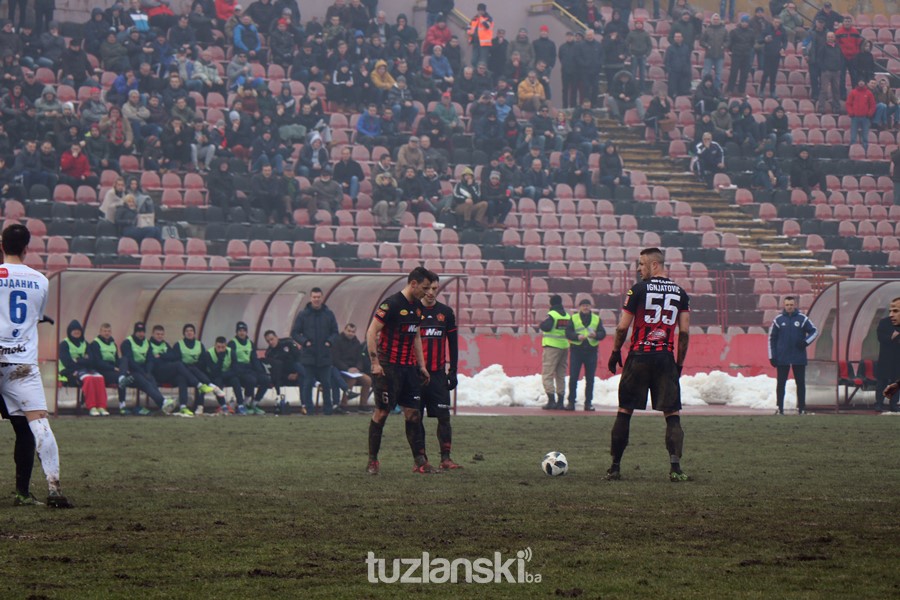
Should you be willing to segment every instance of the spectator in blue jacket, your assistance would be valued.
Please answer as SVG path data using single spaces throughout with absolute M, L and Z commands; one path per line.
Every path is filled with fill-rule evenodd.
M 316 380 L 322 385 L 323 409 L 325 415 L 345 412 L 338 406 L 333 408 L 330 390 L 332 379 L 332 359 L 331 348 L 335 341 L 339 331 L 334 313 L 324 303 L 324 295 L 321 289 L 317 287 L 310 290 L 310 301 L 296 317 L 291 330 L 291 336 L 302 350 L 300 361 L 307 375 L 301 388 L 301 400 L 309 415 L 314 414 L 314 406 L 312 398 L 312 386 Z
M 241 18 L 241 22 L 235 28 L 233 34 L 233 42 L 236 50 L 245 52 L 251 61 L 258 61 L 264 65 L 266 61 L 266 52 L 262 48 L 261 40 L 257 26 L 252 21 L 249 15 L 244 14 Z
M 381 118 L 378 114 L 378 107 L 374 104 L 370 104 L 366 112 L 362 114 L 357 122 L 357 129 L 356 142 L 360 143 L 370 149 L 375 146 L 387 146 L 387 138 L 383 135 L 381 123 Z
M 788 296 L 783 299 L 783 312 L 775 318 L 769 334 L 769 356 L 770 364 L 777 369 L 777 379 L 776 392 L 778 415 L 784 415 L 784 401 L 786 382 L 790 371 L 793 370 L 797 391 L 797 407 L 799 414 L 805 414 L 805 369 L 808 362 L 806 348 L 818 337 L 818 330 L 806 315 L 797 310 L 795 297 Z

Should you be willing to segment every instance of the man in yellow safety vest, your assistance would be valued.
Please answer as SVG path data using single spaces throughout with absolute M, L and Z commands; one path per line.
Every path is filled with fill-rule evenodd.
M 564 410 L 565 380 L 569 342 L 566 336 L 566 330 L 571 320 L 562 305 L 562 299 L 559 295 L 555 294 L 550 297 L 550 306 L 547 317 L 538 327 L 543 332 L 542 345 L 542 381 L 544 389 L 548 397 L 548 402 L 542 408 L 546 410 Z
M 583 366 L 585 378 L 585 393 L 584 410 L 590 412 L 595 410 L 592 405 L 594 380 L 598 358 L 598 343 L 607 336 L 598 314 L 593 311 L 590 299 L 584 298 L 579 302 L 579 311 L 572 318 L 566 330 L 567 337 L 570 342 L 569 386 L 567 410 L 575 411 L 577 382 Z

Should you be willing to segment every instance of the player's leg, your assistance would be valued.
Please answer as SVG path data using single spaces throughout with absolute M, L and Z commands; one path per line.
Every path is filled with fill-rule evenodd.
M 649 389 L 645 361 L 638 360 L 635 355 L 629 354 L 624 364 L 618 390 L 619 402 L 619 409 L 611 433 L 611 448 L 612 464 L 605 477 L 610 480 L 617 480 L 621 478 L 620 471 L 620 463 L 629 442 L 631 416 L 636 408 L 642 410 L 646 407 L 647 394 Z
M 24 416 L 33 435 L 36 451 L 47 480 L 49 492 L 47 501 L 50 508 L 72 508 L 73 506 L 60 491 L 60 466 L 58 444 L 49 423 L 46 402 L 40 373 L 37 365 L 9 365 L 0 369 L 2 380 L 2 392 L 10 416 Z
M 34 497 L 30 492 L 30 484 L 36 448 L 35 439 L 26 417 L 22 415 L 12 416 L 8 412 L 4 398 L 0 397 L 0 417 L 9 420 L 13 428 L 15 436 L 14 453 L 14 461 L 16 468 L 16 492 L 15 505 L 29 505 L 42 504 L 34 499 Z
M 674 356 L 670 355 L 658 355 L 647 359 L 652 368 L 648 374 L 649 382 L 649 390 L 653 409 L 663 412 L 666 422 L 665 445 L 670 459 L 670 480 L 676 482 L 689 480 L 688 476 L 681 471 L 680 462 L 682 454 L 684 434 L 680 422 L 681 399 L 680 394 L 680 384 L 677 367 L 675 363 Z
M 315 382 L 315 377 L 312 369 L 305 369 L 306 375 L 300 383 L 300 398 L 302 403 L 306 410 L 308 415 L 315 415 L 315 407 L 312 398 L 312 389 Z
M 256 394 L 254 397 L 253 409 L 255 414 L 262 415 L 266 413 L 260 406 L 260 404 L 265 395 L 272 386 L 271 378 L 264 372 L 255 372 L 256 386 Z
M 425 449 L 425 442 L 424 429 L 421 424 L 422 414 L 419 408 L 422 395 L 422 387 L 420 377 L 417 369 L 412 366 L 396 370 L 398 383 L 397 390 L 397 403 L 401 408 L 404 414 L 406 435 L 414 460 L 414 472 L 425 474 L 440 472 L 429 463 Z
M 779 365 L 776 367 L 777 371 L 776 393 L 777 407 L 777 414 L 784 415 L 784 402 L 786 383 L 790 369 L 790 365 Z
M 144 373 L 134 372 L 130 374 L 134 381 L 134 385 L 140 390 L 144 392 L 157 406 L 162 411 L 167 402 L 173 406 L 175 401 L 167 401 L 160 391 L 154 379 Z
M 592 405 L 594 384 L 598 355 L 596 350 L 595 350 L 583 360 L 584 364 L 585 386 L 585 393 L 584 410 L 590 412 L 595 410 Z
M 375 408 L 369 423 L 368 443 L 369 447 L 369 459 L 367 469 L 367 473 L 371 475 L 377 475 L 380 469 L 378 454 L 380 449 L 384 425 L 396 402 L 396 395 L 392 394 L 392 387 L 393 374 L 389 367 L 385 367 L 385 373 L 379 376 L 373 376 L 375 393 L 374 398 Z
M 690 478 L 681 471 L 680 462 L 683 450 L 684 433 L 680 423 L 680 413 L 676 411 L 674 412 L 664 412 L 666 423 L 665 445 L 670 456 L 670 480 L 674 482 L 686 481 Z
M 432 377 L 435 393 L 431 399 L 428 416 L 437 418 L 437 436 L 441 456 L 440 469 L 447 470 L 463 469 L 451 459 L 452 437 L 452 430 L 450 418 L 450 393 L 447 387 L 447 378 L 443 372 L 439 372 L 437 378 Z
M 798 365 L 794 364 L 792 367 L 796 387 L 797 399 L 797 408 L 799 414 L 805 414 L 806 411 L 805 406 L 806 391 L 805 376 L 806 365 Z

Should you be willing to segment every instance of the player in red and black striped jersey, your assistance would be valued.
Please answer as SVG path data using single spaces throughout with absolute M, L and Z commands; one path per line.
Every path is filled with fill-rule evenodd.
M 369 428 L 369 460 L 367 472 L 373 475 L 379 474 L 378 456 L 385 421 L 395 406 L 399 405 L 404 412 L 406 433 L 415 460 L 414 473 L 434 473 L 440 470 L 429 464 L 425 451 L 424 431 L 421 425 L 421 386 L 429 384 L 430 376 L 424 359 L 422 341 L 419 331 L 423 310 L 420 301 L 426 290 L 438 276 L 423 267 L 418 267 L 409 274 L 406 286 L 399 292 L 388 298 L 379 306 L 367 331 L 366 339 L 371 362 L 375 396 L 375 408 Z
M 452 441 L 452 433 L 450 421 L 450 391 L 457 387 L 458 340 L 455 312 L 450 307 L 437 301 L 439 282 L 436 278 L 426 290 L 422 303 L 423 308 L 420 332 L 423 342 L 424 357 L 430 374 L 430 382 L 423 388 L 421 410 L 429 416 L 438 420 L 437 433 L 441 454 L 440 468 L 445 470 L 462 469 L 450 457 Z M 424 439 L 425 433 L 423 420 L 422 425 L 422 434 Z M 449 371 L 446 369 L 449 357 Z
M 683 289 L 665 276 L 663 252 L 657 248 L 648 248 L 641 251 L 639 262 L 641 280 L 628 291 L 624 309 L 617 326 L 613 349 L 607 366 L 614 375 L 617 366 L 622 366 L 621 351 L 629 328 L 633 326 L 630 350 L 623 368 L 619 388 L 619 408 L 611 435 L 612 466 L 607 472 L 607 479 L 614 480 L 620 479 L 620 462 L 628 443 L 631 415 L 635 409 L 645 410 L 649 391 L 653 409 L 664 413 L 667 425 L 665 441 L 670 458 L 670 480 L 676 482 L 689 480 L 680 467 L 683 444 L 683 433 L 680 423 L 681 402 L 679 380 L 689 344 L 689 297 Z M 676 327 L 678 331 L 677 360 L 673 352 Z

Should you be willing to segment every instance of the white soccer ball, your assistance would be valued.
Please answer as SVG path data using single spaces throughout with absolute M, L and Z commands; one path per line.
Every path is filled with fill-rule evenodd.
M 554 451 L 546 454 L 541 462 L 542 471 L 549 476 L 561 476 L 566 474 L 568 470 L 568 462 L 566 456 L 560 452 Z

